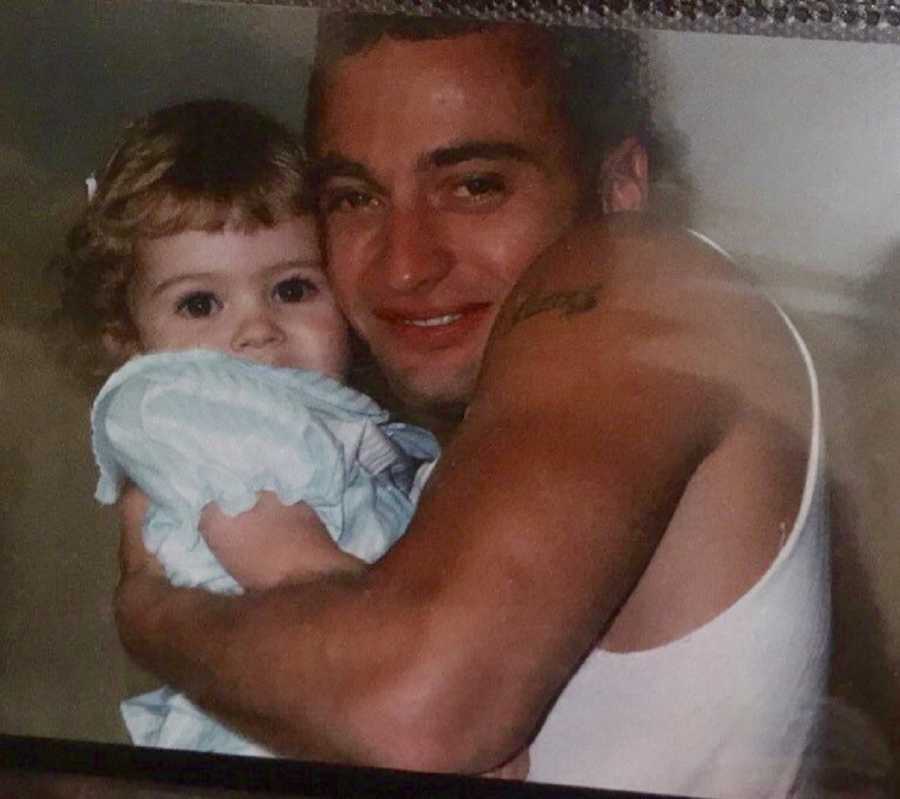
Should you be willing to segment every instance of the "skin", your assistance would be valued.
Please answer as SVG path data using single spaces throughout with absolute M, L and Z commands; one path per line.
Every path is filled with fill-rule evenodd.
M 137 270 L 129 288 L 129 306 L 142 352 L 204 348 L 275 366 L 314 369 L 342 381 L 350 358 L 346 324 L 336 305 L 322 268 L 314 220 L 310 217 L 296 217 L 269 228 L 259 228 L 251 232 L 228 229 L 213 233 L 189 230 L 170 236 L 139 241 L 136 247 Z
M 348 329 L 323 272 L 315 223 L 311 217 L 300 217 L 248 232 L 229 229 L 219 232 L 189 230 L 170 236 L 138 241 L 135 250 L 137 268 L 127 296 L 137 339 L 125 345 L 132 352 L 178 351 L 195 348 L 209 349 L 272 366 L 316 370 L 342 382 L 349 364 Z M 360 573 L 366 563 L 338 549 L 317 514 L 305 502 L 285 507 L 273 493 L 262 492 L 255 508 L 232 518 L 210 503 L 200 519 L 205 541 L 222 565 L 247 590 L 269 590 L 297 579 Z M 525 752 L 487 776 L 524 779 L 529 765 Z
M 507 91 L 495 81 L 497 71 L 516 55 L 514 42 L 504 37 L 491 57 L 473 58 L 462 72 L 450 51 L 460 44 L 467 55 L 474 55 L 474 37 L 436 42 L 413 52 L 402 43 L 383 42 L 384 56 L 347 58 L 328 85 L 327 96 L 342 98 L 341 102 L 327 102 L 317 131 L 327 174 L 322 200 L 325 211 L 329 272 L 336 297 L 356 329 L 367 342 L 390 384 L 407 406 L 432 409 L 464 402 L 470 395 L 491 327 L 502 303 L 526 266 L 572 222 L 577 198 L 575 176 L 559 118 L 551 111 L 543 82 L 525 83 L 516 75 Z M 397 113 L 389 120 L 382 111 L 387 106 Z M 362 80 L 371 88 L 366 93 L 358 90 Z M 343 102 L 343 92 L 351 92 L 351 102 Z M 423 328 L 429 321 L 445 323 Z M 483 113 L 493 103 L 493 114 Z
M 799 507 L 809 430 L 809 389 L 796 348 L 776 312 L 716 253 L 685 234 L 660 229 L 627 212 L 604 219 L 576 219 L 574 158 L 545 86 L 522 69 L 516 33 L 503 29 L 440 42 L 382 42 L 333 68 L 319 136 L 321 153 L 336 167 L 326 187 L 329 271 L 338 299 L 407 403 L 448 428 L 464 405 L 466 418 L 454 429 L 405 538 L 368 571 L 234 599 L 172 589 L 152 573 L 134 540 L 140 502 L 127 505 L 118 614 L 123 642 L 142 664 L 278 750 L 318 759 L 429 770 L 479 772 L 503 762 L 529 742 L 551 702 L 593 647 L 630 651 L 670 642 L 721 613 L 766 571 Z M 597 205 L 615 213 L 634 209 L 645 192 L 646 162 L 631 144 L 608 163 Z M 265 687 L 253 678 L 261 658 L 269 665 Z M 472 157 L 447 165 L 435 153 L 461 153 Z M 423 318 L 439 324 L 407 331 L 405 322 Z M 467 145 L 487 141 L 504 147 L 476 152 Z

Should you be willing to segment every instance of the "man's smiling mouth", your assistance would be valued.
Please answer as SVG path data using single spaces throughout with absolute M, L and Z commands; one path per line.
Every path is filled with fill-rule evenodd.
M 383 308 L 375 313 L 376 318 L 389 327 L 393 333 L 410 346 L 430 350 L 436 348 L 440 349 L 461 344 L 469 340 L 472 335 L 482 327 L 489 315 L 493 303 L 485 302 L 474 302 L 466 305 L 447 308 L 416 308 L 410 307 Z
M 405 319 L 401 320 L 403 325 L 410 325 L 418 327 L 435 327 L 450 324 L 462 318 L 462 313 L 453 313 L 424 319 Z

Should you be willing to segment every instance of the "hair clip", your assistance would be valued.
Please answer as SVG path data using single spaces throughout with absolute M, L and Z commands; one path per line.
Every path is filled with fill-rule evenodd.
M 92 201 L 96 195 L 98 184 L 95 176 L 92 174 L 85 179 L 86 191 L 88 202 Z

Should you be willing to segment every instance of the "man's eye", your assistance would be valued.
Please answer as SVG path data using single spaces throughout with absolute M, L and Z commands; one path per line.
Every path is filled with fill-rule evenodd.
M 317 289 L 316 285 L 311 281 L 307 279 L 298 277 L 293 277 L 280 281 L 274 288 L 274 296 L 280 301 L 286 303 L 295 303 L 300 302 L 310 297 Z
M 371 193 L 363 190 L 350 188 L 337 188 L 324 191 L 320 202 L 321 210 L 325 213 L 363 209 L 374 204 L 375 200 Z
M 214 295 L 208 292 L 195 292 L 181 299 L 176 306 L 176 310 L 180 313 L 191 318 L 201 318 L 208 317 L 220 307 L 220 304 Z
M 505 181 L 498 175 L 474 175 L 461 180 L 454 186 L 453 191 L 454 196 L 464 199 L 477 199 L 490 197 L 501 193 L 506 189 Z

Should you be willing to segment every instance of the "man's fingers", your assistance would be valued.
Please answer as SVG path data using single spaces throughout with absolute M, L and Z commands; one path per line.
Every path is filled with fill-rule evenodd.
M 145 494 L 132 484 L 127 484 L 118 502 L 117 506 L 121 520 L 124 526 L 131 530 L 140 530 L 149 505 L 149 500 Z
M 146 496 L 134 486 L 129 485 L 124 491 L 117 504 L 121 525 L 121 532 L 119 554 L 122 577 L 140 571 L 158 571 L 158 563 L 147 552 L 143 544 L 142 533 L 143 520 L 146 514 L 149 502 Z

